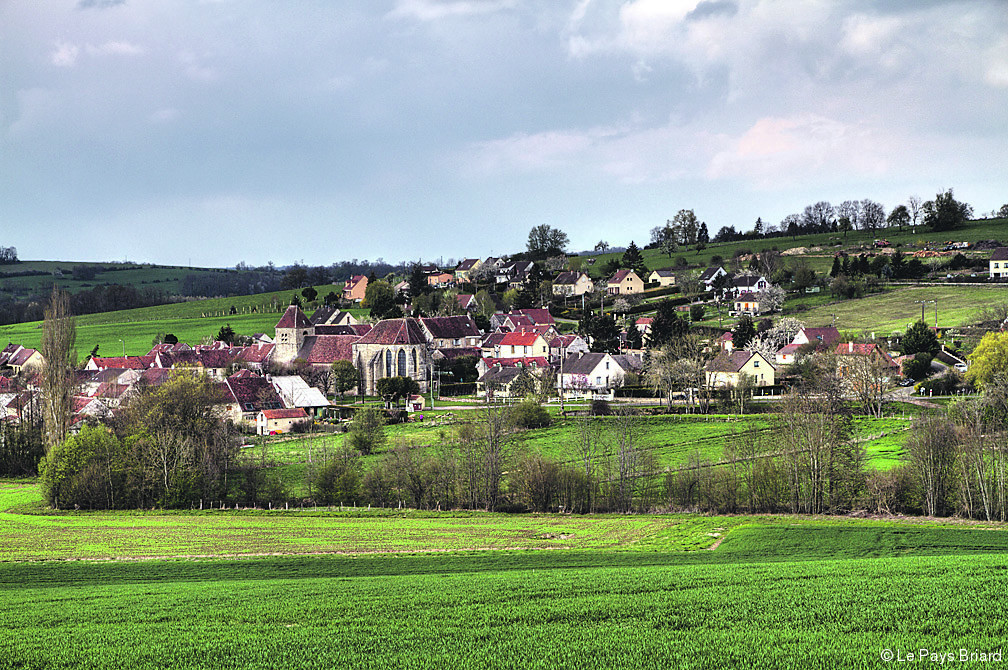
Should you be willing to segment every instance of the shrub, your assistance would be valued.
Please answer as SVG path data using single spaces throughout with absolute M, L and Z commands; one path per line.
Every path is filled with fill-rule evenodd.
M 515 426 L 528 429 L 549 426 L 551 422 L 551 418 L 547 410 L 540 405 L 534 398 L 527 398 L 513 408 L 512 420 Z
M 923 379 L 929 375 L 932 357 L 926 353 L 922 352 L 916 354 L 914 358 L 904 361 L 902 367 L 902 371 L 905 376 L 917 380 Z
M 603 399 L 596 399 L 592 401 L 590 411 L 592 416 L 608 416 L 612 414 L 612 411 L 609 402 Z
M 693 322 L 702 321 L 704 317 L 705 313 L 705 306 L 701 304 L 692 304 L 690 307 L 690 317 Z
M 350 423 L 348 431 L 348 443 L 363 455 L 367 455 L 385 443 L 386 439 L 384 428 L 385 420 L 384 412 L 375 406 L 368 406 L 356 411 Z
M 352 449 L 344 448 L 339 452 L 319 470 L 314 482 L 319 502 L 326 504 L 355 504 L 361 495 L 361 467 L 357 452 Z

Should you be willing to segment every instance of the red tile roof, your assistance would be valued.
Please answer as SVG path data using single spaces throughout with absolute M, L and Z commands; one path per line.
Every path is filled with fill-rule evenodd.
M 301 309 L 295 305 L 289 305 L 280 320 L 274 327 L 278 329 L 285 328 L 310 328 L 311 322 Z
M 539 333 L 533 332 L 524 333 L 520 332 L 512 332 L 505 335 L 500 344 L 503 346 L 531 346 L 535 344 L 536 340 L 541 337 Z
M 105 357 L 93 356 L 92 360 L 97 367 L 101 370 L 110 368 L 125 369 L 146 369 L 151 367 L 154 362 L 154 356 L 149 355 L 147 356 Z
M 512 311 L 512 314 L 517 313 L 531 318 L 534 324 L 555 325 L 555 320 L 550 313 L 548 309 L 542 308 L 531 308 Z
M 369 344 L 390 345 L 401 344 L 405 345 L 414 344 L 426 344 L 427 340 L 420 325 L 416 319 L 409 318 L 379 321 L 371 331 L 358 340 L 356 344 Z
M 306 337 L 303 345 L 298 355 L 309 363 L 314 365 L 325 364 L 331 364 L 339 360 L 353 361 L 352 345 L 360 339 L 357 335 L 317 335 Z
M 459 339 L 467 337 L 481 337 L 480 331 L 470 315 L 458 316 L 420 318 L 421 323 L 434 339 Z
M 632 271 L 632 269 L 621 269 L 608 280 L 608 284 L 618 284 L 627 278 Z
M 272 409 L 267 409 L 262 411 L 266 419 L 307 419 L 309 416 L 305 410 L 299 407 L 300 408 Z
M 496 365 L 504 367 L 532 366 L 545 368 L 550 366 L 549 360 L 545 357 L 540 356 L 538 357 L 527 357 L 501 358 L 485 357 L 481 360 L 489 367 Z

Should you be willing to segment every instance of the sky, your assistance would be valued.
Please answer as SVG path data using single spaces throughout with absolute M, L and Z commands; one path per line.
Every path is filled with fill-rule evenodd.
M 21 259 L 118 260 L 221 267 L 302 262 L 313 265 L 353 259 L 445 260 L 521 251 L 531 228 L 544 223 L 566 231 L 571 250 L 649 242 L 649 231 L 684 209 L 692 209 L 714 235 L 721 225 L 750 230 L 758 217 L 771 225 L 814 202 L 870 198 L 890 209 L 913 195 L 928 199 L 950 187 L 981 216 L 1008 202 L 1008 8 L 1003 0 L 873 2 L 756 0 L 288 0 L 0 0 L 0 245 L 17 247 Z

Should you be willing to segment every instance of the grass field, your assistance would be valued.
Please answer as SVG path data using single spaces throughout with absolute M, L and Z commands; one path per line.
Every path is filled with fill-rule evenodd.
M 290 290 L 271 293 L 183 302 L 144 308 L 77 316 L 77 349 L 80 356 L 86 356 L 94 346 L 98 344 L 100 354 L 107 356 L 122 355 L 124 343 L 126 353 L 130 355 L 146 354 L 150 349 L 152 340 L 157 333 L 173 333 L 183 342 L 196 345 L 203 337 L 215 336 L 222 326 L 229 324 L 237 333 L 247 335 L 262 332 L 272 336 L 277 322 L 295 292 Z M 0 341 L 17 343 L 37 349 L 41 341 L 41 321 L 0 327 Z M 315 286 L 321 298 L 331 291 L 339 292 L 341 287 L 333 285 Z M 369 312 L 365 309 L 351 309 L 351 313 L 362 316 Z M 235 308 L 236 314 L 231 314 L 231 307 Z
M 938 300 L 938 324 L 943 327 L 960 326 L 966 324 L 983 308 L 999 302 L 1008 302 L 1008 285 L 972 286 L 945 284 L 935 286 L 899 287 L 881 294 L 873 294 L 857 300 L 846 300 L 811 308 L 793 316 L 812 326 L 831 325 L 835 314 L 837 328 L 844 330 L 854 330 L 868 333 L 875 332 L 877 336 L 884 337 L 895 331 L 904 332 L 907 326 L 920 319 L 921 311 L 920 301 Z M 934 303 L 927 303 L 924 310 L 925 320 L 930 326 L 934 324 Z
M 860 668 L 887 667 L 887 654 L 903 658 L 924 648 L 942 653 L 999 653 L 1004 643 L 1003 621 L 1008 617 L 1008 534 L 1002 525 L 786 517 L 607 516 L 406 514 L 349 516 L 338 513 L 114 513 L 22 514 L 38 498 L 32 484 L 2 483 L 0 497 L 0 534 L 20 539 L 0 544 L 0 604 L 5 634 L 0 637 L 0 668 L 136 668 L 531 667 L 635 667 Z M 277 523 L 290 530 L 269 557 L 223 558 L 254 553 L 245 544 Z M 569 534 L 565 545 L 536 545 L 525 533 Z M 24 560 L 31 554 L 49 559 L 82 559 L 164 556 L 145 560 Z M 198 536 L 208 545 L 207 558 L 191 559 Z M 298 541 L 308 521 L 319 525 L 308 543 Z M 495 537 L 497 550 L 481 550 L 486 536 Z M 317 551 L 349 551 L 350 555 L 316 555 Z

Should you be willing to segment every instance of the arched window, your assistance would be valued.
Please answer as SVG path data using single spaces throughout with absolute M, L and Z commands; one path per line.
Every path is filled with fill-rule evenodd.
M 385 377 L 393 377 L 393 368 L 392 355 L 391 350 L 386 350 L 385 363 Z
M 403 377 L 407 376 L 407 372 L 406 368 L 407 358 L 406 354 L 404 350 L 400 349 L 398 353 L 397 360 L 397 375 Z
M 412 373 L 415 378 L 420 376 L 419 372 L 417 355 L 417 351 L 414 349 L 412 352 Z

